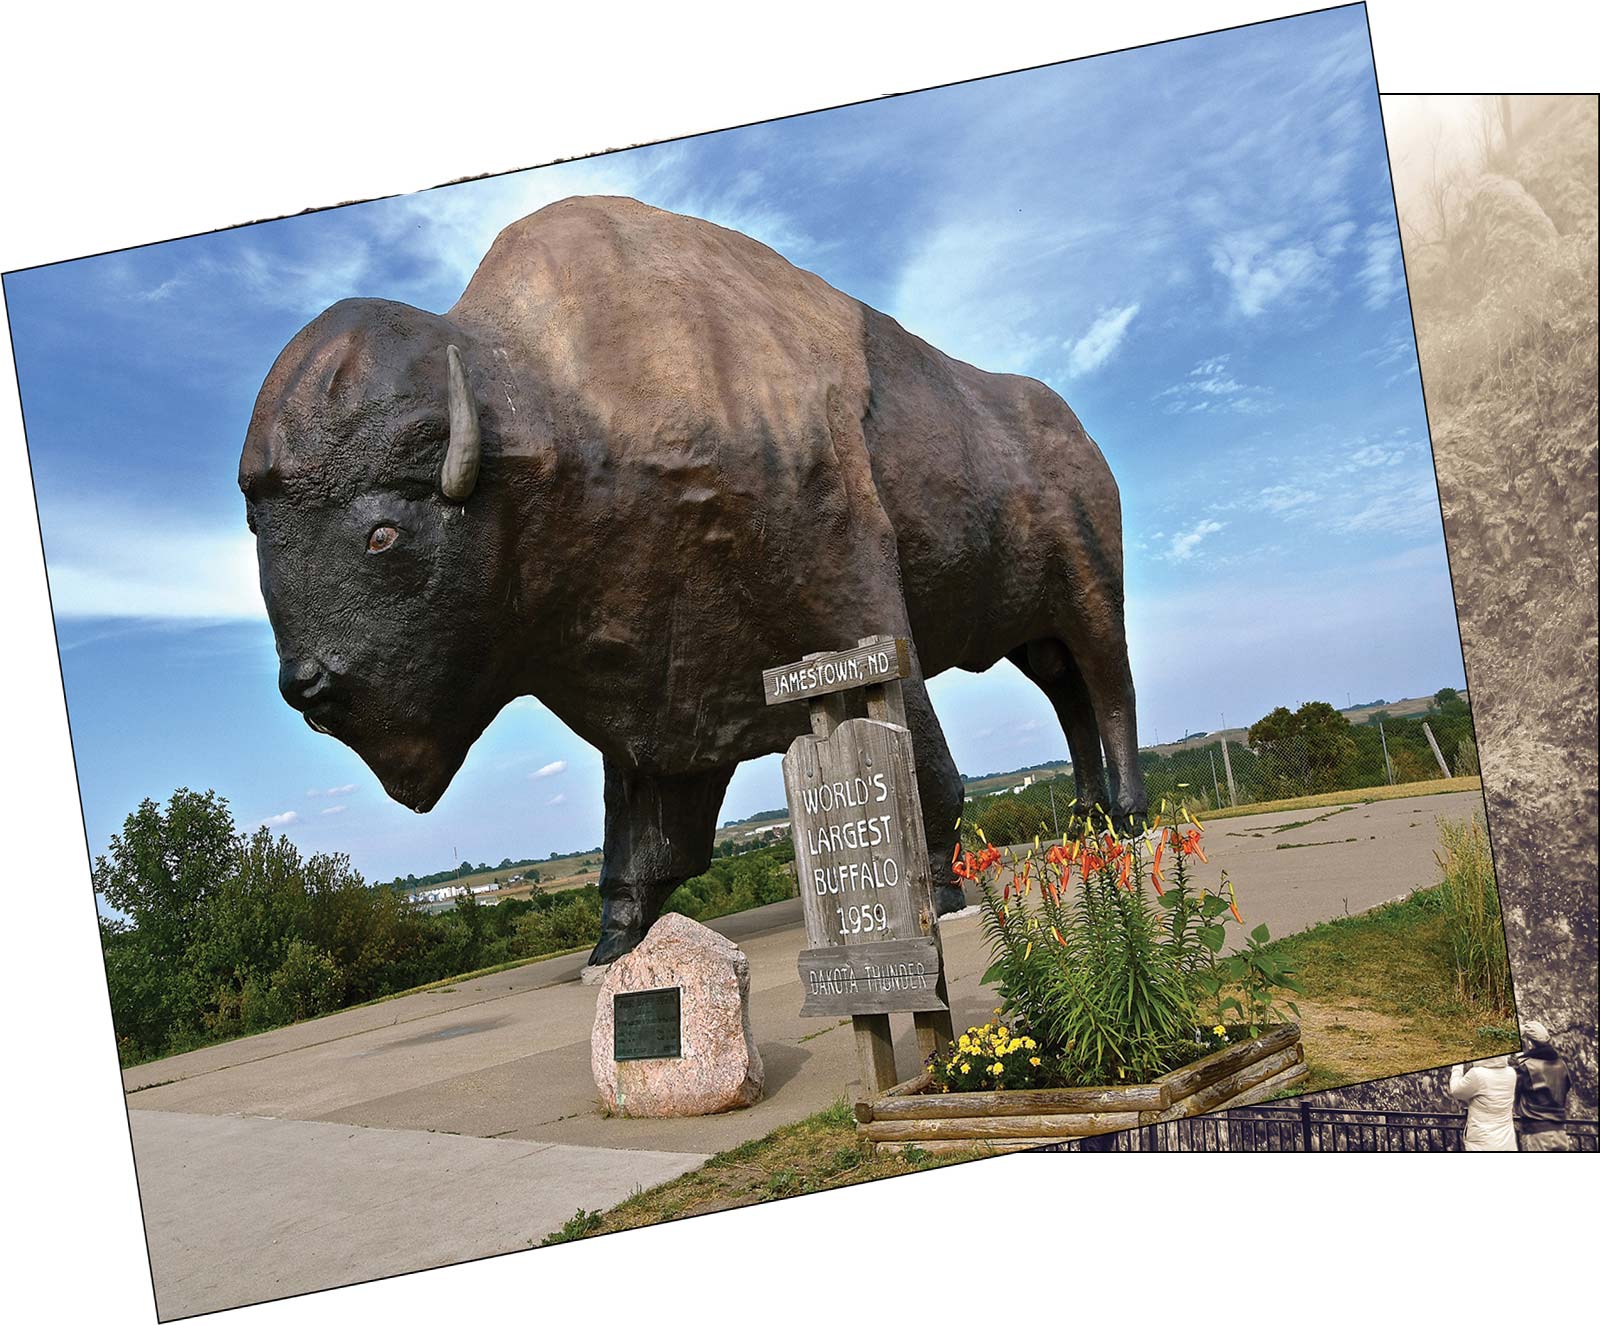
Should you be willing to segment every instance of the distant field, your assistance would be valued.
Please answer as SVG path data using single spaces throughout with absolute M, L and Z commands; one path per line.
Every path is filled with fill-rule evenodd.
M 420 886 L 419 891 L 429 891 L 448 886 L 464 885 L 470 887 L 501 880 L 536 869 L 541 877 L 538 883 L 526 882 L 501 889 L 488 897 L 525 897 L 535 892 L 558 891 L 598 882 L 602 855 L 597 851 L 589 851 L 536 862 L 532 865 L 478 872 L 458 879 Z
M 740 839 L 756 832 L 765 831 L 779 824 L 786 823 L 789 818 L 787 811 L 771 813 L 761 818 L 719 828 L 714 835 L 714 845 L 719 845 L 723 842 L 732 839 Z
M 1070 770 L 1070 760 L 1061 760 L 1036 769 L 1018 770 L 965 780 L 965 794 L 969 796 L 991 794 L 1020 785 L 1030 773 L 1037 782 Z M 1379 712 L 1397 718 L 1415 716 L 1426 712 L 1434 703 L 1432 695 L 1398 700 L 1391 703 L 1359 705 L 1341 711 L 1353 725 L 1363 725 Z M 1141 747 L 1141 749 L 1163 755 L 1216 744 L 1225 733 L 1230 742 L 1247 744 L 1248 726 L 1209 731 L 1186 740 Z M 1463 687 L 1459 692 L 1465 700 L 1469 695 Z
M 525 897 L 536 891 L 559 891 L 598 882 L 602 854 L 589 850 L 506 870 L 483 871 L 455 881 L 471 886 L 504 879 L 527 869 L 538 869 L 540 883 L 515 885 L 495 893 L 494 897 Z M 971 796 L 990 794 L 1017 786 L 1031 773 L 1037 782 L 1070 770 L 1070 763 L 1064 760 L 1025 772 L 1018 770 L 966 781 L 964 794 Z M 1477 779 L 1449 779 L 1433 783 L 1370 789 L 1335 795 L 1362 801 L 1453 790 L 1478 789 Z M 1356 706 L 1342 711 L 1353 724 L 1363 724 L 1380 711 L 1399 718 L 1424 713 L 1433 703 L 1432 695 L 1398 700 L 1392 703 Z M 787 812 L 775 812 L 761 818 L 719 828 L 714 835 L 714 844 L 744 837 L 787 821 Z M 1227 817 L 1232 813 L 1253 813 L 1276 808 L 1308 808 L 1316 804 L 1344 803 L 1340 800 L 1313 797 L 1271 805 L 1251 805 L 1235 811 L 1214 812 L 1210 817 Z M 1184 741 L 1144 747 L 1161 755 L 1216 743 L 1223 733 L 1219 730 Z M 1229 728 L 1228 739 L 1243 744 L 1248 728 Z
M 1462 792 L 1482 792 L 1482 783 L 1478 776 L 1443 778 L 1370 788 L 1347 789 L 1296 798 L 1248 804 L 1205 812 L 1202 817 L 1206 823 L 1221 819 L 1291 810 L 1311 809 Z

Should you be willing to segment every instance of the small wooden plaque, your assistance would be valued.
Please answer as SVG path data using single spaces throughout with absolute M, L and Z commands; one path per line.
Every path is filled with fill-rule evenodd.
M 932 937 L 811 948 L 800 952 L 798 966 L 805 995 L 801 1016 L 838 1016 L 896 1012 L 945 1011 L 947 1005 L 937 990 L 940 973 L 940 955 Z
M 763 680 L 766 702 L 768 706 L 813 698 L 865 686 L 880 685 L 909 677 L 911 673 L 909 645 L 906 639 L 891 637 L 880 642 L 834 653 L 813 656 L 799 662 L 764 670 Z

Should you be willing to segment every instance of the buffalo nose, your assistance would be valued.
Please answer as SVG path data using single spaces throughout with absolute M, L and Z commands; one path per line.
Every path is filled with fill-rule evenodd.
M 331 678 L 326 670 L 316 662 L 290 659 L 281 660 L 279 676 L 279 688 L 286 701 L 297 710 L 304 710 L 326 692 L 331 683 Z

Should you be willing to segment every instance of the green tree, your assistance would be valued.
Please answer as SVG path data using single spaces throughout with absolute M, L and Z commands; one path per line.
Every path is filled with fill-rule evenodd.
M 1249 728 L 1248 741 L 1265 763 L 1267 779 L 1278 784 L 1271 790 L 1281 795 L 1314 794 L 1339 787 L 1341 769 L 1355 758 L 1357 751 L 1348 720 L 1331 705 L 1322 701 L 1309 701 L 1292 713 L 1285 707 L 1279 706 Z
M 97 858 L 91 871 L 95 891 L 130 921 L 145 946 L 159 956 L 176 959 L 188 946 L 201 911 L 227 874 L 234 854 L 234 824 L 226 802 L 210 790 L 200 794 L 183 787 L 174 791 L 164 810 L 148 798 L 125 820 L 122 833 L 112 836 L 107 853 Z

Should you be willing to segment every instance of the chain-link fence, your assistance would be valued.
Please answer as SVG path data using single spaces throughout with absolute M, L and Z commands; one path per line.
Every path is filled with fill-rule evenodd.
M 1307 704 L 1294 714 L 1280 708 L 1247 729 L 1194 733 L 1177 742 L 1140 749 L 1139 758 L 1150 807 L 1187 805 L 1197 814 L 1336 792 L 1478 775 L 1479 766 L 1470 713 L 1464 701 L 1447 691 L 1449 697 L 1421 714 L 1395 717 L 1381 712 L 1354 724 L 1327 704 Z M 1018 785 L 968 795 L 963 819 L 969 828 L 981 827 L 992 842 L 1019 842 L 1037 835 L 1057 836 L 1068 827 L 1077 788 L 1071 767 L 1040 770 Z

